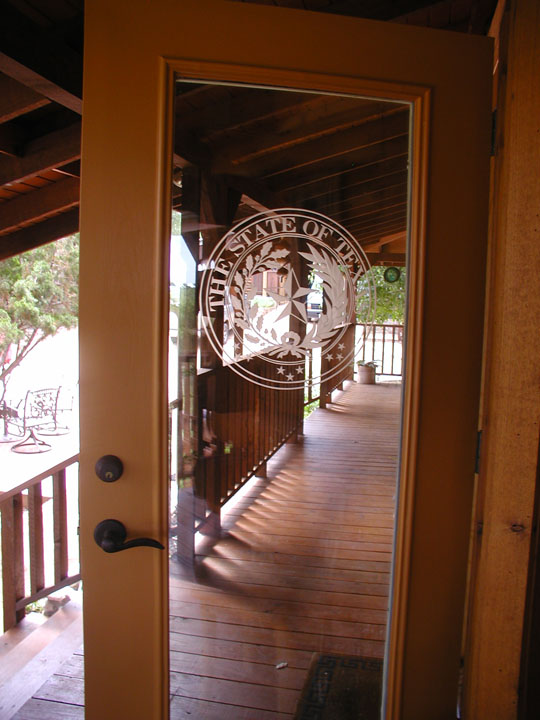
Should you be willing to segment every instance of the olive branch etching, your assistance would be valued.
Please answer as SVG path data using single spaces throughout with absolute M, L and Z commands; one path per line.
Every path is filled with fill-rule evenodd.
M 234 283 L 229 292 L 229 298 L 234 310 L 234 324 L 244 330 L 250 330 L 251 326 L 246 317 L 251 321 L 255 320 L 259 311 L 257 305 L 249 307 L 250 302 L 254 298 L 256 293 L 252 283 L 246 291 L 246 283 L 257 273 L 272 270 L 276 270 L 282 267 L 280 260 L 288 256 L 289 252 L 286 248 L 274 249 L 273 242 L 267 242 L 262 246 L 260 253 L 248 255 L 242 270 L 235 272 Z M 261 331 L 264 319 L 261 314 L 256 323 L 257 330 Z M 260 343 L 260 339 L 253 336 L 245 336 L 252 342 Z M 279 341 L 273 328 L 271 333 L 273 341 Z
M 308 244 L 309 252 L 298 253 L 308 261 L 310 268 L 322 279 L 326 310 L 320 317 L 317 323 L 312 323 L 303 340 L 298 333 L 287 331 L 279 337 L 274 328 L 270 328 L 270 338 L 246 333 L 245 338 L 255 344 L 265 343 L 267 355 L 282 358 L 289 354 L 300 359 L 304 358 L 310 350 L 322 345 L 332 337 L 336 328 L 347 322 L 346 314 L 347 302 L 347 279 L 342 267 L 331 254 Z M 256 304 L 249 306 L 256 293 L 253 284 L 249 282 L 256 273 L 281 268 L 285 257 L 289 255 L 288 249 L 273 249 L 272 242 L 263 245 L 259 253 L 248 255 L 243 268 L 235 273 L 234 283 L 229 292 L 229 298 L 234 311 L 234 323 L 237 327 L 247 331 L 254 329 L 259 333 L 263 331 L 264 318 Z

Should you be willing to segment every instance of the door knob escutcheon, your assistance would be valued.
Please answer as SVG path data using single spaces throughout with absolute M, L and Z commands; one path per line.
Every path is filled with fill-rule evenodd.
M 94 531 L 94 537 L 96 544 L 102 548 L 106 553 L 113 553 L 128 549 L 135 547 L 152 547 L 163 550 L 164 546 L 159 542 L 150 538 L 137 538 L 126 542 L 127 532 L 125 526 L 119 521 L 112 519 L 107 519 L 100 522 L 96 527 Z

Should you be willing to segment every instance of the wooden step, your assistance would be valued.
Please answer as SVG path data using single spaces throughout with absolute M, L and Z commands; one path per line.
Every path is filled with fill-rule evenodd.
M 15 628 L 3 636 L 2 651 L 0 658 L 0 719 L 9 720 L 34 694 L 83 643 L 82 623 L 82 600 L 81 593 L 67 589 L 65 593 L 70 595 L 71 600 L 53 615 L 40 624 L 35 625 L 35 629 L 25 636 Z

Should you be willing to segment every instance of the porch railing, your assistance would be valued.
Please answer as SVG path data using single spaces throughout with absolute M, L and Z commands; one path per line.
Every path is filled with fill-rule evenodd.
M 399 324 L 379 324 L 371 325 L 357 324 L 358 338 L 363 338 L 362 353 L 357 357 L 355 361 L 372 361 L 377 363 L 376 374 L 394 377 L 401 377 L 403 373 L 403 348 L 404 326 Z
M 28 605 L 80 580 L 77 549 L 76 572 L 69 573 L 70 550 L 68 524 L 68 478 L 67 470 L 71 468 L 69 482 L 77 485 L 79 455 L 76 454 L 37 475 L 21 485 L 0 495 L 2 587 L 4 632 L 17 624 L 24 616 Z M 47 504 L 52 498 L 52 506 Z M 78 512 L 74 519 L 78 522 Z
M 207 534 L 219 527 L 222 507 L 252 476 L 265 474 L 267 460 L 286 442 L 295 438 L 302 428 L 303 416 L 303 389 L 291 391 L 272 390 L 243 380 L 228 367 L 222 366 L 195 374 L 192 364 L 186 363 L 181 372 L 181 396 L 169 404 L 169 424 L 174 451 L 171 456 L 171 479 L 175 481 L 177 496 L 173 487 L 171 495 L 171 552 L 184 561 L 191 561 L 194 550 L 193 538 L 197 529 Z M 275 369 L 259 358 L 252 357 L 250 361 L 253 371 L 260 363 L 259 372 L 274 380 Z
M 380 376 L 401 377 L 403 373 L 403 344 L 404 326 L 397 324 L 378 324 L 374 325 L 356 324 L 354 344 L 362 340 L 362 349 L 355 361 L 372 361 L 377 363 L 376 375 Z M 326 370 L 328 366 L 325 358 L 319 349 L 318 353 L 310 353 L 306 362 L 306 387 L 304 404 L 309 405 L 318 400 L 322 407 L 335 389 L 342 388 L 345 380 L 353 379 L 353 363 L 342 369 L 340 373 L 323 383 L 322 391 L 320 386 L 315 379 L 320 375 L 321 367 Z M 344 338 L 347 353 L 352 352 L 352 332 Z
M 324 408 L 331 398 L 331 393 L 337 389 L 343 389 L 345 380 L 352 380 L 354 375 L 354 365 L 353 361 L 355 342 L 355 325 L 350 325 L 345 331 L 341 339 L 341 343 L 337 347 L 333 347 L 331 353 L 323 353 L 321 357 L 321 376 L 324 377 L 329 373 L 329 378 L 321 382 L 319 403 L 321 408 Z M 349 362 L 341 368 L 339 372 L 334 374 L 332 369 L 340 354 L 351 359 Z
M 229 368 L 223 367 L 199 376 L 199 400 L 204 416 L 205 432 L 200 434 L 208 438 L 201 448 L 196 481 L 199 496 L 204 497 L 209 509 L 216 511 L 251 477 L 259 472 L 266 462 L 277 450 L 285 442 L 300 429 L 303 408 L 302 391 L 283 391 L 267 389 L 243 380 Z M 266 366 L 260 359 L 251 359 L 252 366 L 259 362 Z

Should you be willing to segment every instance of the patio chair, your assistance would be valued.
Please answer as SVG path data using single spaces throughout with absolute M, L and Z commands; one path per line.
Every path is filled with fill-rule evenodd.
M 23 439 L 11 447 L 12 451 L 22 453 L 32 453 L 45 452 L 51 448 L 50 444 L 38 437 L 36 433 L 51 434 L 50 431 L 57 429 L 57 409 L 60 387 L 27 391 L 24 399 L 16 407 L 16 417 L 11 417 L 8 422 L 10 426 L 15 427 Z

